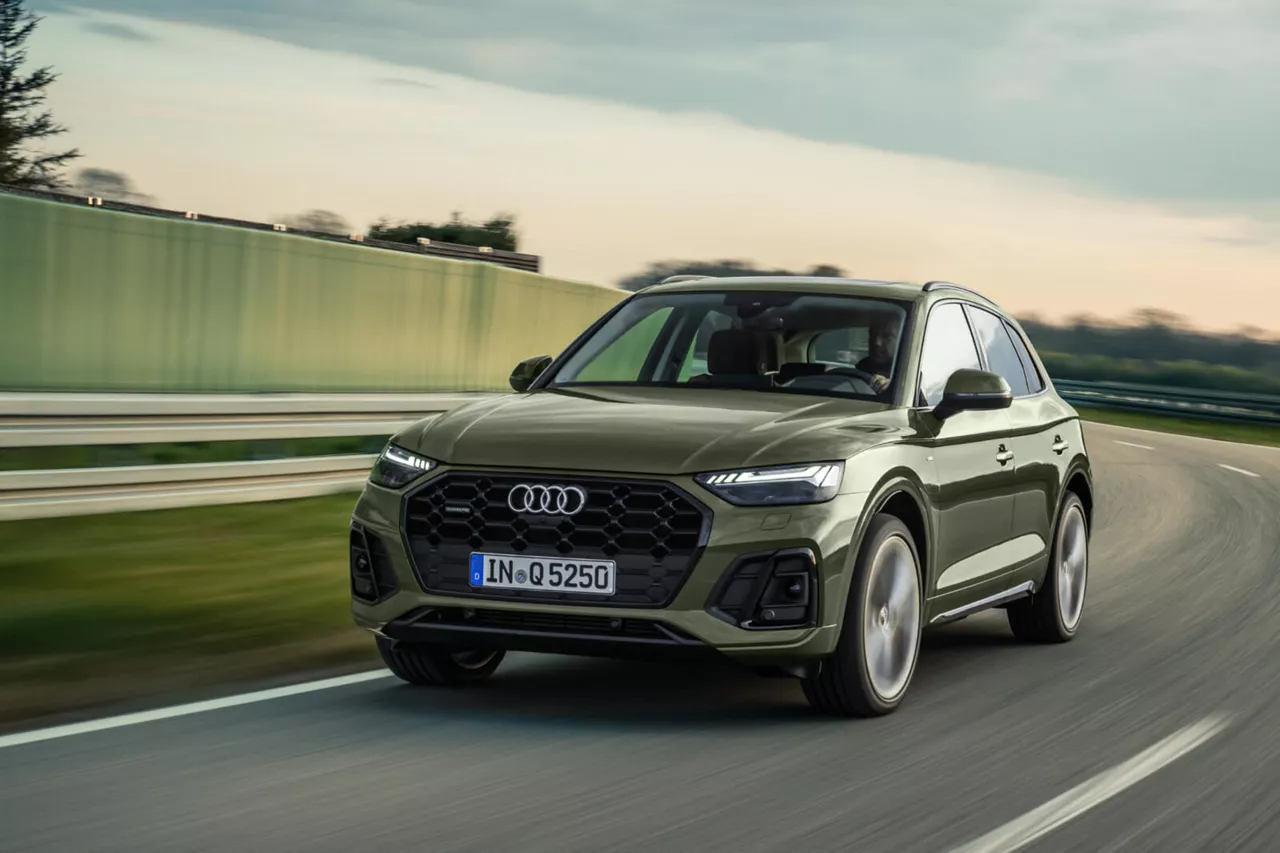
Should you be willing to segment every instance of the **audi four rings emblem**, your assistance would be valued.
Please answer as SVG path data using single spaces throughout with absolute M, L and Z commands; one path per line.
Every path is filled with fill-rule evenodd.
M 584 509 L 587 499 L 586 492 L 579 486 L 552 486 L 520 484 L 512 488 L 508 496 L 508 507 L 517 513 L 559 515 L 573 515 Z

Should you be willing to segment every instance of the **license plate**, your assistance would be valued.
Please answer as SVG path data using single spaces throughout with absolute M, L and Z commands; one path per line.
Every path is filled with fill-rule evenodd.
M 470 586 L 478 588 L 486 588 L 591 593 L 611 596 L 615 590 L 616 563 L 608 560 L 590 561 L 516 555 L 472 553 L 470 560 Z

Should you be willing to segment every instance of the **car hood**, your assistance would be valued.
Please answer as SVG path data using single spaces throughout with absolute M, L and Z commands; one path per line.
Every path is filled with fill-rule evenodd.
M 676 388 L 596 387 L 502 395 L 471 403 L 406 430 L 394 439 L 397 444 L 448 464 L 672 475 L 741 467 L 846 458 L 897 433 L 888 406 L 879 403 L 760 391 Z

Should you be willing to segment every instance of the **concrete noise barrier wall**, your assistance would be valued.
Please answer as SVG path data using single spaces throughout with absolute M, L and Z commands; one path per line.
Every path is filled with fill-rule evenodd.
M 628 294 L 619 290 L 480 263 L 446 260 L 271 232 L 157 218 L 0 193 L 0 390 L 215 392 L 508 390 L 507 377 L 518 359 L 560 351 L 575 335 Z

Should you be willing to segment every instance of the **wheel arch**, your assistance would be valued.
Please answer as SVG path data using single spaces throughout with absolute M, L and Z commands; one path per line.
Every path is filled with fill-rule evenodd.
M 889 472 L 871 493 L 858 524 L 848 557 L 846 577 L 850 577 L 864 543 L 871 521 L 876 515 L 887 512 L 902 521 L 911 533 L 919 559 L 922 589 L 928 590 L 932 574 L 930 566 L 932 551 L 932 521 L 927 509 L 924 486 L 906 469 Z M 850 585 L 846 582 L 844 594 L 846 601 Z
M 1055 530 L 1062 511 L 1062 507 L 1068 493 L 1074 493 L 1079 497 L 1084 507 L 1086 525 L 1091 532 L 1094 525 L 1095 500 L 1093 483 L 1090 469 L 1086 461 L 1077 460 L 1068 469 L 1063 479 L 1063 483 L 1055 513 L 1054 522 Z

